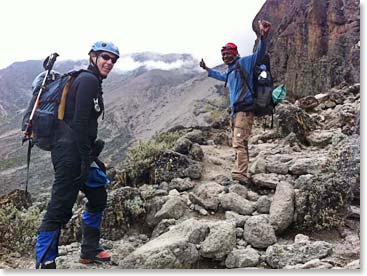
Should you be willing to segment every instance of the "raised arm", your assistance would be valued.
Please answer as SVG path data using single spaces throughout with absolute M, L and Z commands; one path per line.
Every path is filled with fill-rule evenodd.
M 240 59 L 240 63 L 244 69 L 248 72 L 250 72 L 253 67 L 264 58 L 267 49 L 268 41 L 268 35 L 270 31 L 271 27 L 271 26 L 270 22 L 263 20 L 259 20 L 260 38 L 260 40 L 256 51 L 251 55 L 243 57 Z
M 208 77 L 212 77 L 213 78 L 221 81 L 225 81 L 226 79 L 226 72 L 222 72 L 217 70 L 212 69 L 206 66 L 206 65 L 203 59 L 201 59 L 199 66 L 208 72 Z

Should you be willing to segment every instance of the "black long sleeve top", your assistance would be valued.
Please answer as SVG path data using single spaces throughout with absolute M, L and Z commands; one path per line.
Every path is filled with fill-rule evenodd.
M 73 130 L 78 149 L 82 160 L 88 160 L 92 144 L 97 137 L 98 129 L 98 117 L 100 116 L 104 109 L 102 94 L 102 81 L 94 67 L 90 66 L 88 68 L 88 72 L 83 72 L 79 74 L 73 82 L 68 93 L 64 120 Z

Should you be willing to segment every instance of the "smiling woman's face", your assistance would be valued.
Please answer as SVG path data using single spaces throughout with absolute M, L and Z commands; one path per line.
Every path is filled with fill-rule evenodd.
M 107 77 L 107 76 L 111 71 L 113 68 L 113 67 L 117 60 L 117 57 L 114 55 L 108 52 L 103 52 L 94 58 L 96 58 L 96 60 L 95 62 L 98 68 L 100 73 L 103 77 Z

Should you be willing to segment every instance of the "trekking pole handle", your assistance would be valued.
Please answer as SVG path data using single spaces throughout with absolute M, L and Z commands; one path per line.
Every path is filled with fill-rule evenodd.
M 32 125 L 32 120 L 36 109 L 37 109 L 39 102 L 40 95 L 41 95 L 45 87 L 45 86 L 47 79 L 48 76 L 51 71 L 56 60 L 59 55 L 60 54 L 54 53 L 53 53 L 45 59 L 43 63 L 43 67 L 47 70 L 41 86 L 38 93 L 37 97 L 30 116 L 28 124 Z
M 59 55 L 59 54 L 55 52 L 56 53 L 53 53 L 44 60 L 43 65 L 44 69 L 48 71 L 51 71 L 56 60 Z

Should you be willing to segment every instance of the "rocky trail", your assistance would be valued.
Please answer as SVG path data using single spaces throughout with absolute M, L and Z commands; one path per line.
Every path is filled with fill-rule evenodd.
M 360 225 L 359 196 L 360 137 L 359 130 L 359 84 L 331 90 L 328 95 L 316 95 L 317 104 L 312 107 L 302 105 L 303 101 L 292 104 L 286 101 L 277 107 L 273 129 L 263 128 L 261 119 L 257 121 L 250 141 L 250 171 L 252 183 L 245 186 L 231 180 L 230 173 L 234 160 L 229 128 L 225 121 L 215 127 L 185 129 L 186 133 L 177 140 L 173 148 L 160 154 L 144 175 L 150 175 L 142 182 L 133 184 L 125 179 L 120 171 L 110 172 L 114 180 L 108 191 L 108 201 L 102 227 L 102 245 L 114 254 L 110 263 L 85 265 L 79 263 L 80 218 L 85 200 L 81 194 L 75 207 L 74 215 L 61 236 L 57 267 L 71 269 L 97 269 L 218 268 L 307 269 L 360 269 Z M 7 255 L 5 250 L 1 257 L 0 268 L 30 269 L 35 267 L 32 255 L 17 252 Z

